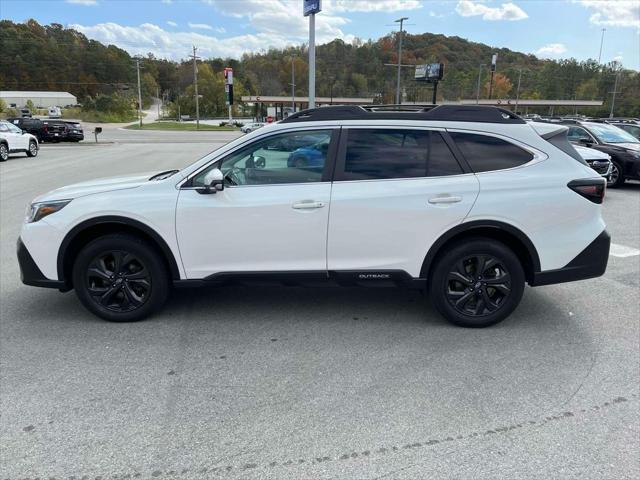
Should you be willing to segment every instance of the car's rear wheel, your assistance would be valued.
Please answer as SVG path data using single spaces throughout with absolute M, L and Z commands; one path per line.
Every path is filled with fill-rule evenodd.
M 33 140 L 32 139 L 29 143 L 29 147 L 27 151 L 27 156 L 30 157 L 36 157 L 38 153 L 38 147 L 37 143 Z
M 170 289 L 169 276 L 163 259 L 153 246 L 136 236 L 125 234 L 113 234 L 96 239 L 83 248 L 76 258 L 73 269 L 73 283 L 77 296 L 86 308 L 98 316 L 109 321 L 121 322 L 141 320 L 159 309 L 164 304 Z
M 517 256 L 503 243 L 486 238 L 478 237 L 456 243 L 439 258 L 432 272 L 429 290 L 430 297 L 437 310 L 450 322 L 463 327 L 486 327 L 502 321 L 514 311 L 522 297 L 525 281 L 523 268 Z
M 610 180 L 608 181 L 607 186 L 612 187 L 618 187 L 624 184 L 625 180 L 622 167 L 618 162 L 612 160 L 612 167 L 610 176 Z
M 7 161 L 9 157 L 9 152 L 8 147 L 5 143 L 1 143 L 0 146 L 0 161 Z

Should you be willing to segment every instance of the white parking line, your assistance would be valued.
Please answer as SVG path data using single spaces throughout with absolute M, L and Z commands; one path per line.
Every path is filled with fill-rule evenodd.
M 640 255 L 640 250 L 630 247 L 623 245 L 612 243 L 610 247 L 610 256 L 620 257 L 624 258 L 625 257 L 637 256 Z

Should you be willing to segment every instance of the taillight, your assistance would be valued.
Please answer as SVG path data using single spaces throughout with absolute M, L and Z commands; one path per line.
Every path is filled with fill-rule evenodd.
M 602 204 L 606 190 L 606 181 L 603 179 L 583 179 L 579 180 L 573 180 L 566 185 L 572 190 L 587 199 L 597 204 Z

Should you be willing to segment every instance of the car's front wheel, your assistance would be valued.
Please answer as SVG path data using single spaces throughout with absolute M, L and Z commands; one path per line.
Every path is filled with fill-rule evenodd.
M 486 238 L 479 237 L 456 243 L 439 258 L 432 272 L 429 290 L 432 303 L 445 318 L 454 324 L 465 327 L 486 327 L 502 321 L 514 311 L 522 297 L 525 281 L 523 268 L 517 256 L 503 243 Z
M 158 251 L 142 238 L 127 234 L 111 234 L 92 241 L 80 251 L 75 261 L 73 269 L 73 283 L 77 296 L 86 308 L 98 316 L 109 321 L 121 322 L 141 320 L 161 308 L 169 294 L 170 286 L 169 276 L 164 262 Z
M 29 147 L 27 151 L 27 156 L 30 157 L 36 157 L 38 153 L 38 147 L 37 143 L 33 140 L 32 139 L 29 143 Z
M 616 161 L 612 161 L 611 169 L 611 173 L 607 185 L 609 187 L 618 187 L 624 184 L 625 180 L 622 168 L 620 164 Z

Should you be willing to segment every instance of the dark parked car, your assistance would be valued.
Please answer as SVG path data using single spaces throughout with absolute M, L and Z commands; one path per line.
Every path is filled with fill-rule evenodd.
M 84 139 L 84 135 L 82 125 L 77 122 L 65 122 L 68 128 L 66 140 L 71 141 L 78 142 Z
M 569 141 L 610 154 L 612 166 L 610 187 L 616 187 L 620 186 L 628 179 L 640 180 L 640 141 L 628 132 L 608 123 L 604 123 L 581 121 L 566 121 L 560 122 L 569 127 L 568 136 Z
M 7 121 L 13 124 L 19 128 L 33 135 L 37 138 L 39 142 L 43 142 L 43 123 L 40 119 L 34 118 L 13 117 L 11 118 L 7 118 Z
M 69 126 L 66 121 L 58 120 L 43 120 L 43 140 L 46 141 L 59 142 L 68 140 L 68 136 Z
M 637 139 L 640 140 L 640 123 L 632 121 L 619 122 L 613 121 L 615 122 L 607 122 L 613 125 L 624 130 L 629 133 Z

